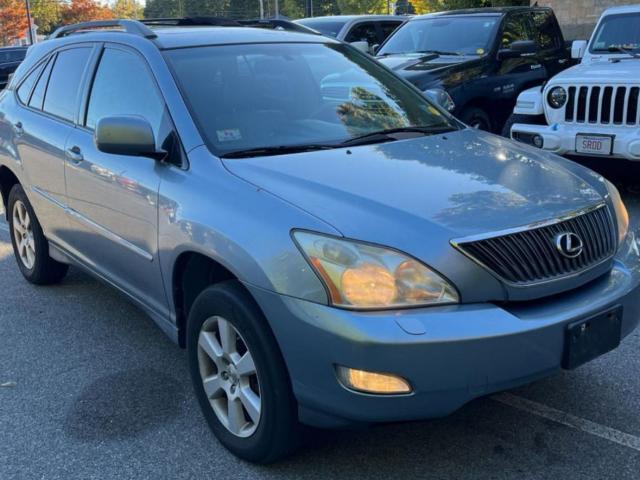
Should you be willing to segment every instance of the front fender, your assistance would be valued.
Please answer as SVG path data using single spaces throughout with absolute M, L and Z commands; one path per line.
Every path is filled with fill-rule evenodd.
M 522 91 L 517 99 L 516 105 L 514 109 L 514 114 L 538 116 L 544 114 L 544 108 L 542 88 L 539 86 L 538 86 Z

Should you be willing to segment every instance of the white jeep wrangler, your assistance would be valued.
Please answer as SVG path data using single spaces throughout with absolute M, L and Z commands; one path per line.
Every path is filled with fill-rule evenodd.
M 576 40 L 572 45 L 572 58 L 582 58 L 579 64 L 564 71 L 552 78 L 546 85 L 526 90 L 519 95 L 515 109 L 505 128 L 504 133 L 519 141 L 563 155 L 585 155 L 640 160 L 640 5 L 609 8 L 602 15 L 589 42 Z

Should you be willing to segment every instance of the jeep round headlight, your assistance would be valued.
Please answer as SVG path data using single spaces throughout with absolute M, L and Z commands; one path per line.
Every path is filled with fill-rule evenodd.
M 567 100 L 567 91 L 562 87 L 553 87 L 548 93 L 547 97 L 549 105 L 553 108 L 558 109 L 564 106 Z
M 456 289 L 439 274 L 417 260 L 394 250 L 367 244 L 304 231 L 294 231 L 293 237 L 314 271 L 325 285 L 331 305 L 339 307 L 357 309 L 377 309 L 449 304 L 460 302 Z

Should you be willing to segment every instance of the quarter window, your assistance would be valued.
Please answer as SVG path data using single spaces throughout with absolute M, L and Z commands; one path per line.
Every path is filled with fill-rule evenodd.
M 38 110 L 42 110 L 47 83 L 49 78 L 54 61 L 52 58 L 47 63 L 45 68 L 39 79 L 29 101 L 29 106 Z
M 29 102 L 29 98 L 34 85 L 45 66 L 45 63 L 41 63 L 40 65 L 27 76 L 20 86 L 17 91 L 18 98 L 23 104 L 27 104 Z
M 122 115 L 138 115 L 144 117 L 151 124 L 157 139 L 162 122 L 165 109 L 164 104 L 157 90 L 154 79 L 141 58 L 132 53 L 112 48 L 106 48 L 101 59 L 94 81 L 87 113 L 86 127 L 93 129 L 101 118 Z
M 48 113 L 69 121 L 74 121 L 82 78 L 85 69 L 91 53 L 91 48 L 86 47 L 60 51 L 57 56 L 48 84 L 44 102 L 43 110 Z

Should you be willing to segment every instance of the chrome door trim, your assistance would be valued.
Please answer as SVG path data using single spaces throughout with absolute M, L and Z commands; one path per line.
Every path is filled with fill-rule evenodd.
M 31 188 L 33 192 L 39 195 L 54 205 L 64 210 L 67 215 L 79 221 L 106 238 L 140 256 L 148 261 L 153 261 L 153 255 L 145 250 L 135 245 L 108 229 L 91 220 L 68 206 L 63 204 L 48 194 L 37 187 L 32 186 Z

